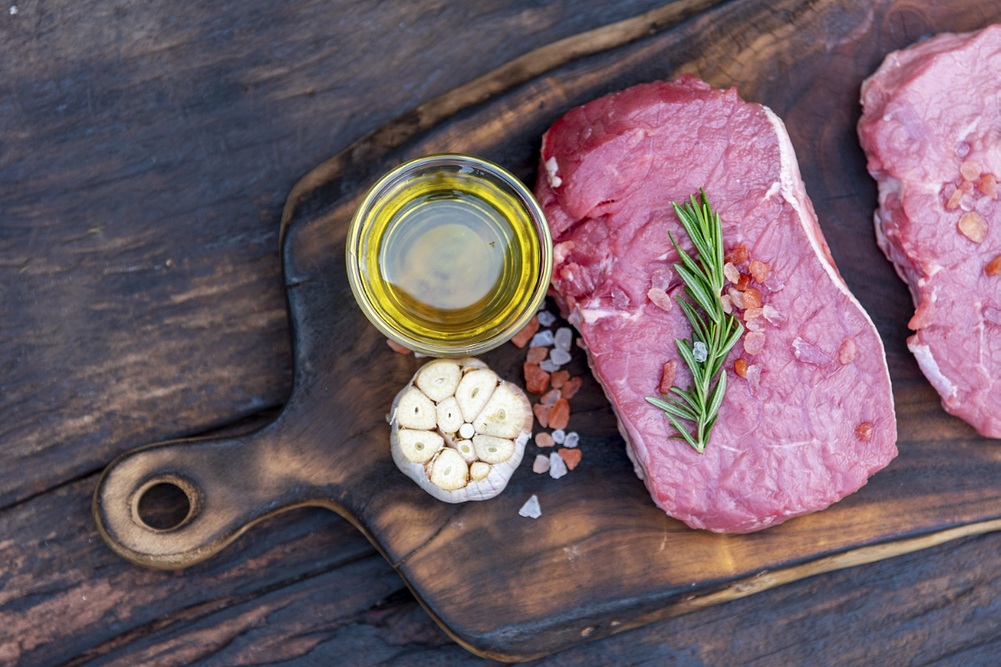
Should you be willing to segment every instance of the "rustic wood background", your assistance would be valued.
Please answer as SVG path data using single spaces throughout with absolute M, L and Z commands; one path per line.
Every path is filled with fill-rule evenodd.
M 291 355 L 278 249 L 278 222 L 285 197 L 299 177 L 363 135 L 409 110 L 542 45 L 655 8 L 663 2 L 366 3 L 349 1 L 258 4 L 252 0 L 200 8 L 132 3 L 25 2 L 0 11 L 0 431 L 0 664 L 380 664 L 483 664 L 448 639 L 414 601 L 397 573 L 351 525 L 325 510 L 299 510 L 256 527 L 215 558 L 179 573 L 138 569 L 113 555 L 98 537 L 90 514 L 90 499 L 100 471 L 114 456 L 140 445 L 166 439 L 250 429 L 271 419 L 290 394 Z M 535 664 L 991 664 L 998 649 L 1001 535 L 989 534 L 810 579 L 563 651 Z M 927 408 L 937 397 L 915 376 L 915 404 Z M 911 20 L 918 38 L 923 28 L 919 12 Z

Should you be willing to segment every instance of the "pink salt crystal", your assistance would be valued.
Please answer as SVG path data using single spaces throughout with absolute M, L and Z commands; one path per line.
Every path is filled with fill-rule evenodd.
M 550 407 L 555 404 L 557 400 L 561 397 L 561 391 L 558 389 L 553 389 L 543 395 L 540 399 L 540 403 L 545 406 Z
M 562 398 L 569 400 L 574 396 L 581 387 L 583 382 L 581 376 L 573 376 L 561 387 Z
M 568 371 L 564 370 L 560 370 L 551 374 L 550 385 L 553 389 L 558 389 L 569 379 L 570 375 Z
M 957 226 L 960 232 L 972 241 L 976 243 L 982 243 L 987 236 L 988 228 L 988 223 L 981 215 L 975 212 L 966 212 L 960 219 Z
M 764 333 L 758 332 L 749 332 L 745 334 L 743 346 L 746 354 L 753 355 L 759 354 L 763 349 L 765 341 L 765 337 Z
M 960 172 L 965 181 L 973 181 L 979 178 L 982 172 L 982 168 L 979 163 L 972 161 L 964 161 L 960 167 Z
M 570 414 L 570 409 L 567 399 L 561 398 L 550 408 L 549 419 L 549 426 L 555 429 L 562 429 L 566 428 Z
M 665 312 L 669 312 L 673 307 L 673 301 L 664 289 L 656 288 L 651 288 L 647 294 L 648 297 L 653 304 Z
M 541 454 L 536 456 L 536 458 L 533 464 L 533 472 L 540 474 L 548 472 L 550 468 L 550 460 L 548 456 L 542 455 Z
M 554 439 L 549 433 L 545 432 L 541 432 L 535 435 L 535 441 L 538 446 L 544 448 L 552 447 L 556 444 Z
M 821 366 L 825 366 L 831 362 L 830 357 L 817 347 L 800 337 L 796 337 L 792 343 L 795 357 L 800 361 L 814 365 Z
M 762 285 L 765 282 L 770 272 L 769 266 L 765 263 L 758 260 L 751 260 L 748 269 L 755 281 Z
M 582 454 L 579 449 L 564 449 L 559 449 L 557 453 L 564 461 L 569 470 L 573 470 L 581 460 Z
M 670 390 L 674 383 L 676 378 L 677 364 L 677 360 L 671 360 L 663 364 L 662 378 L 660 382 L 659 389 L 661 394 L 669 394 Z
M 757 397 L 760 389 L 761 373 L 761 369 L 760 365 L 755 364 L 753 365 L 749 365 L 746 371 L 746 378 L 752 395 Z
M 997 192 L 997 178 L 992 174 L 987 174 L 981 177 L 978 188 L 985 195 L 993 199 L 996 198 Z
M 732 263 L 727 262 L 724 266 L 724 275 L 728 281 L 736 285 L 740 279 L 740 273 L 736 266 Z
M 960 200 L 961 200 L 965 193 L 961 189 L 956 189 L 951 195 L 948 200 L 946 204 L 946 209 L 953 210 L 959 207 Z
M 548 427 L 548 422 L 549 406 L 540 403 L 533 405 L 533 411 L 538 422 L 544 428 Z
M 673 273 L 670 269 L 666 270 L 655 270 L 651 276 L 651 287 L 665 291 L 670 287 Z
M 530 347 L 526 359 L 526 363 L 536 365 L 543 361 L 548 355 L 548 347 Z
M 729 287 L 728 294 L 730 296 L 730 300 L 733 307 L 743 310 L 745 308 L 743 294 L 741 291 L 739 291 L 733 287 Z
M 858 348 L 856 341 L 851 337 L 846 337 L 843 341 L 838 356 L 839 362 L 843 365 L 850 363 L 856 358 Z
M 762 313 L 765 319 L 771 324 L 775 326 L 779 326 L 786 321 L 786 317 L 771 305 L 765 303 Z

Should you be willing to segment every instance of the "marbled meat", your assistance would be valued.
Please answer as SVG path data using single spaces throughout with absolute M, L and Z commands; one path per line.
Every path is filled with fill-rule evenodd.
M 874 325 L 837 272 L 800 177 L 793 149 L 781 120 L 767 108 L 743 102 L 734 90 L 720 91 L 687 74 L 676 81 L 640 85 L 572 109 L 544 135 L 536 194 L 549 220 L 555 243 L 554 287 L 563 310 L 584 338 L 593 372 L 611 401 L 633 465 L 659 507 L 692 527 L 721 532 L 751 532 L 827 506 L 860 488 L 897 454 L 893 398 L 882 344 Z M 730 383 L 715 427 L 702 455 L 677 438 L 665 414 L 644 399 L 658 394 L 664 374 L 675 371 L 674 384 L 685 389 L 691 379 L 674 341 L 691 335 L 691 327 L 674 298 L 684 292 L 669 232 L 691 251 L 691 246 L 670 204 L 686 200 L 701 187 L 721 215 L 725 248 L 733 265 L 727 298 L 748 329 L 725 363 Z
M 998 180 L 1001 176 L 1001 26 L 994 25 L 975 33 L 939 35 L 902 51 L 890 53 L 879 68 L 862 86 L 863 115 L 857 127 L 870 172 L 879 184 L 879 206 L 874 215 L 878 243 L 910 289 L 916 310 L 908 325 L 914 332 L 907 344 L 928 380 L 940 394 L 944 410 L 967 421 L 983 435 L 1001 439 L 1001 209 L 997 201 Z

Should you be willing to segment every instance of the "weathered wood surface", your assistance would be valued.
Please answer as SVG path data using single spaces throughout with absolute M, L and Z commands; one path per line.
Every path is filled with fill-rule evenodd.
M 615 8 L 455 3 L 426 7 L 361 3 L 260 5 L 251 2 L 205 10 L 132 5 L 28 4 L 0 17 L 4 73 L 0 88 L 0 297 L 4 325 L 0 331 L 0 450 L 5 464 L 0 475 L 0 664 L 184 664 L 200 659 L 213 664 L 376 664 L 394 658 L 405 664 L 482 664 L 447 639 L 414 601 L 391 566 L 346 522 L 323 510 L 299 510 L 254 528 L 218 556 L 181 573 L 149 571 L 126 564 L 101 544 L 88 512 L 98 470 L 116 454 L 148 442 L 205 432 L 287 401 L 292 366 L 277 252 L 277 221 L 283 199 L 299 176 L 368 131 L 534 47 L 650 9 L 657 3 L 620 3 Z M 564 651 L 538 664 L 832 664 L 887 663 L 990 664 L 997 650 L 1000 536 L 985 535 L 795 583 Z M 985 482 L 983 473 L 963 464 L 965 456 L 990 456 L 994 443 L 977 440 L 962 423 L 938 415 L 935 396 L 901 352 L 900 308 L 873 312 L 891 352 L 903 436 L 918 463 L 947 441 L 954 455 L 922 480 L 927 491 L 954 465 L 974 489 Z M 827 63 L 831 75 L 841 59 L 878 59 L 879 52 L 914 40 L 945 18 L 971 28 L 987 20 L 990 6 L 937 17 L 912 1 L 874 18 L 897 42 L 796 43 L 784 51 L 779 40 L 754 44 L 754 50 L 774 49 L 788 67 L 807 57 Z M 874 189 L 857 190 L 803 166 L 814 202 L 845 202 L 865 213 Z M 804 131 L 814 120 L 792 102 L 783 114 L 800 154 L 846 137 Z M 888 272 L 875 255 L 870 275 L 845 276 L 859 293 Z M 855 249 L 828 229 L 822 209 L 821 221 L 839 263 Z M 849 26 L 860 7 L 847 6 L 841 26 Z M 638 68 L 630 76 L 658 75 Z

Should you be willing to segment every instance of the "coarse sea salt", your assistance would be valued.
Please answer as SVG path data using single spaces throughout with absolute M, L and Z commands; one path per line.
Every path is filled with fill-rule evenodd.
M 576 432 L 570 432 L 566 434 L 564 439 L 561 444 L 567 448 L 576 448 L 579 442 L 579 434 Z
M 539 368 L 544 371 L 548 373 L 552 373 L 558 371 L 562 365 L 557 363 L 551 359 L 546 359 L 539 363 Z
M 570 353 L 564 349 L 556 348 L 550 353 L 550 358 L 555 364 L 562 365 L 570 362 L 572 357 Z
M 561 350 L 569 351 L 573 340 L 573 330 L 567 327 L 562 327 L 557 330 L 554 339 L 555 346 Z
M 519 511 L 519 515 L 535 519 L 542 515 L 541 508 L 537 496 L 533 494 L 524 504 Z
M 540 474 L 550 471 L 550 462 L 549 457 L 540 454 L 536 456 L 536 458 L 533 464 L 533 472 Z
M 555 322 L 557 318 L 553 313 L 546 311 L 542 311 L 538 313 L 538 320 L 540 324 L 545 327 L 549 327 Z
M 554 479 L 558 479 L 567 474 L 568 470 L 565 462 L 556 452 L 550 453 L 550 465 L 549 474 Z
M 529 347 L 543 347 L 552 346 L 554 343 L 554 339 L 553 332 L 549 330 L 545 330 L 537 333 L 532 338 Z
M 551 432 L 551 434 L 554 440 L 557 444 L 564 444 L 566 435 L 564 429 L 558 429 Z

